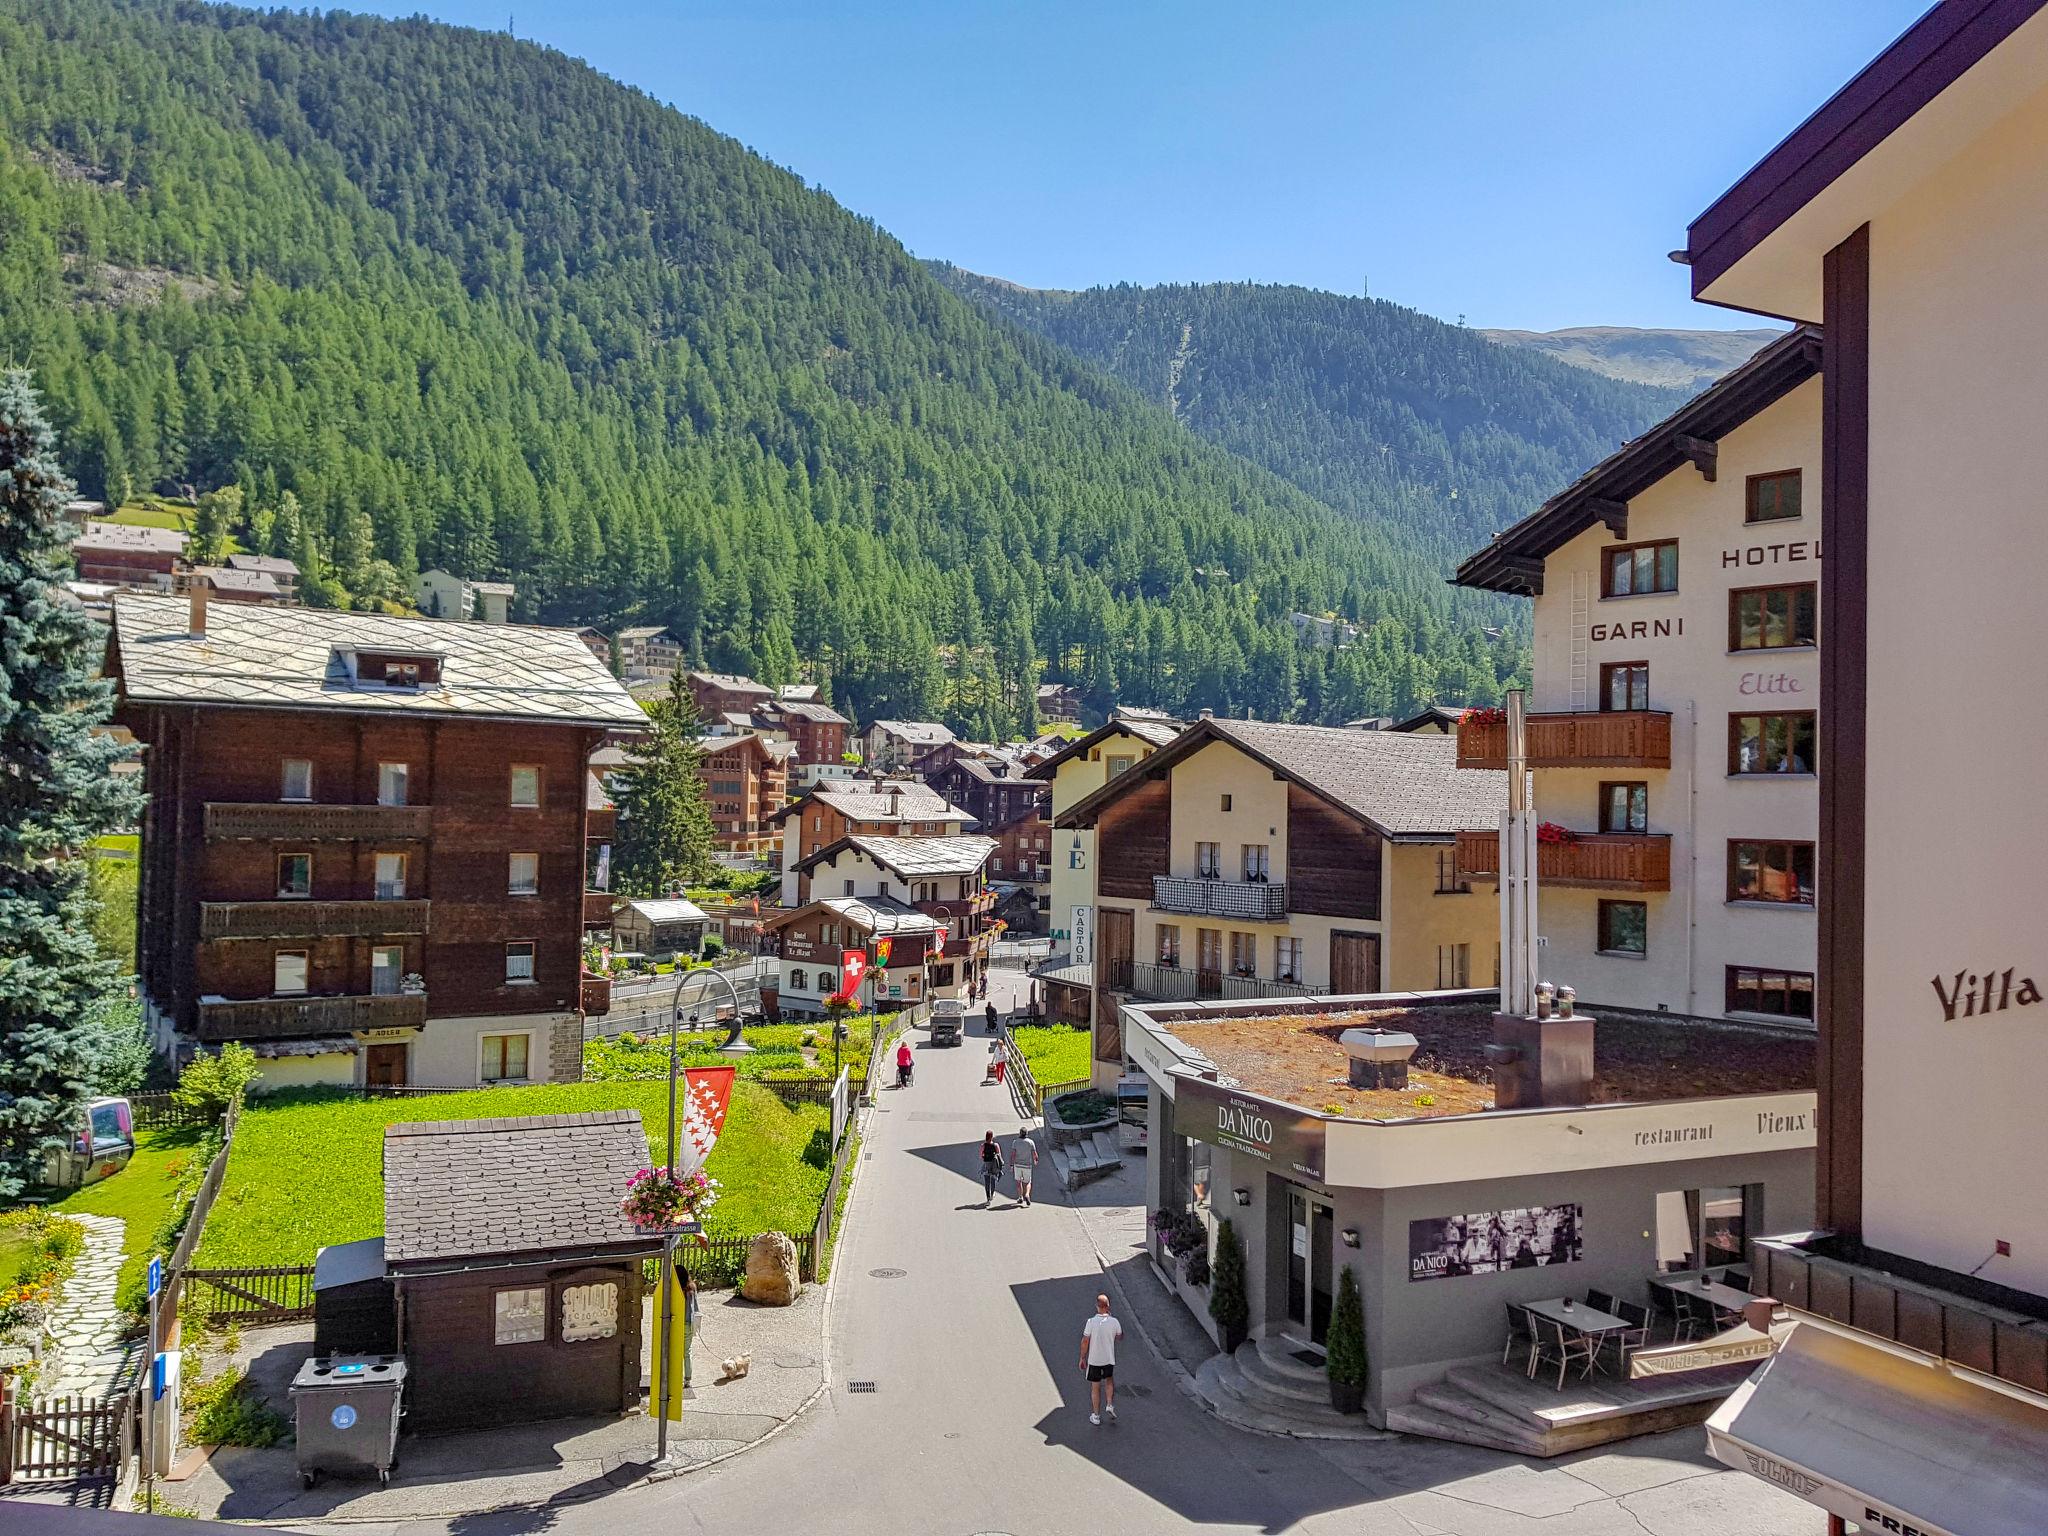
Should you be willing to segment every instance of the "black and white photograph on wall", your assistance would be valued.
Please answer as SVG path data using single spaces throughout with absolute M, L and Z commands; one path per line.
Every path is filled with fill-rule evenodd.
M 1582 1206 L 1575 1204 L 1523 1208 L 1411 1221 L 1409 1242 L 1411 1282 L 1492 1273 L 1578 1261 L 1582 1256 Z

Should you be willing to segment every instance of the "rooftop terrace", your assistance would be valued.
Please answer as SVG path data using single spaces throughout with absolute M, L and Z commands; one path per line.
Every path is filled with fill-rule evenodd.
M 1492 1002 L 1225 1015 L 1164 1006 L 1138 1010 L 1251 1092 L 1325 1114 L 1365 1120 L 1425 1119 L 1470 1114 L 1495 1108 L 1492 1071 L 1484 1052 L 1492 1037 Z M 1596 1022 L 1593 1103 L 1633 1103 L 1790 1092 L 1815 1087 L 1815 1041 L 1778 1030 L 1696 1020 L 1600 1016 Z M 1360 1089 L 1349 1086 L 1341 1034 L 1356 1027 L 1411 1032 L 1419 1041 L 1405 1089 Z

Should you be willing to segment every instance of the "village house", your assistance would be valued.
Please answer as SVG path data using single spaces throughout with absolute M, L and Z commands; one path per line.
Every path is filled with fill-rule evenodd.
M 1330 615 L 1317 615 L 1296 611 L 1289 615 L 1289 621 L 1301 641 L 1319 649 L 1343 648 L 1355 642 L 1362 633 L 1361 627 L 1355 623 Z
M 511 583 L 460 578 L 438 567 L 421 573 L 415 581 L 415 602 L 422 613 L 434 618 L 461 620 L 476 618 L 488 623 L 507 624 L 516 587 Z
M 1026 775 L 1022 763 L 1013 758 L 993 754 L 987 757 L 961 756 L 928 776 L 926 782 L 947 800 L 971 813 L 978 831 L 998 844 L 989 864 L 990 879 L 999 889 L 999 911 L 1011 929 L 1023 934 L 1045 933 L 1050 909 L 1051 826 L 1049 785 Z
M 921 776 L 928 771 L 955 741 L 952 731 L 940 723 L 878 720 L 870 725 L 862 738 L 863 758 L 870 771 L 879 774 L 904 774 Z
M 70 543 L 80 581 L 116 587 L 168 590 L 172 575 L 184 557 L 188 535 L 175 529 L 130 525 L 88 520 Z
M 723 852 L 761 858 L 780 850 L 780 830 L 771 819 L 787 802 L 787 745 L 770 742 L 758 733 L 716 734 L 700 737 L 701 774 L 707 793 L 717 847 Z
M 607 984 L 580 979 L 589 841 L 589 757 L 607 733 L 643 729 L 643 715 L 569 631 L 429 621 L 291 607 L 211 604 L 201 587 L 185 599 L 124 593 L 117 601 L 105 669 L 117 688 L 118 718 L 143 744 L 146 794 L 138 899 L 138 977 L 159 1049 L 178 1057 L 231 1040 L 249 1043 L 262 1059 L 265 1088 L 326 1082 L 452 1086 L 579 1077 L 584 1013 L 609 1007 Z
M 1754 1246 L 1757 1289 L 1791 1307 L 1791 1337 L 1708 1424 L 1711 1453 L 1826 1510 L 1832 1531 L 2037 1531 L 2048 1527 L 2048 1137 L 2039 1088 L 2048 1071 L 2047 825 L 2040 799 L 2048 720 L 2021 692 L 1965 750 L 1938 741 L 1936 705 L 2024 675 L 2038 636 L 2048 531 L 2039 509 L 2048 445 L 2041 427 L 2048 314 L 2039 279 L 2048 226 L 2048 11 L 2037 5 L 1951 0 L 1932 8 L 1693 223 L 1684 248 L 1695 299 L 1823 327 L 1819 502 L 1829 573 L 1820 590 L 1817 722 L 1790 736 L 1818 774 L 1814 994 L 1819 1058 L 1819 1181 L 1811 1230 L 1789 1220 Z M 1783 755 L 1783 730 L 1759 749 Z
M 585 852 L 585 893 L 583 923 L 586 936 L 602 942 L 609 938 L 614 902 L 611 893 L 612 852 L 617 833 L 617 811 L 600 764 L 604 754 L 617 748 L 600 747 L 592 756 L 586 775 Z
M 774 699 L 774 690 L 748 677 L 732 674 L 695 670 L 687 673 L 685 682 L 701 716 L 708 722 L 727 715 L 735 715 L 747 719 Z
M 601 629 L 594 626 L 585 625 L 575 630 L 576 637 L 590 650 L 594 657 L 609 668 L 611 661 L 611 642 Z
M 784 696 L 771 700 L 755 709 L 754 718 L 760 727 L 782 733 L 795 747 L 791 767 L 822 766 L 846 769 L 850 721 L 827 704 Z
M 667 679 L 684 660 L 683 646 L 663 625 L 622 627 L 615 636 L 623 678 L 634 680 L 654 678 Z
M 1079 725 L 1082 718 L 1082 700 L 1078 690 L 1066 683 L 1041 683 L 1035 689 L 1035 702 L 1040 721 L 1044 724 Z
M 1097 1078 L 1112 1080 L 1123 1071 L 1125 1051 L 1117 1026 L 1116 1000 L 1250 999 L 1490 985 L 1497 978 L 1497 904 L 1454 879 L 1454 846 L 1457 833 L 1495 824 L 1506 801 L 1506 775 L 1459 769 L 1450 738 L 1205 717 L 1056 816 L 1056 829 L 1093 828 L 1093 1012 Z M 1048 977 L 1049 1004 L 1063 1015 L 1078 1009 L 1075 983 Z
M 770 819 L 780 824 L 782 835 L 782 904 L 796 906 L 800 894 L 797 866 L 817 851 L 850 836 L 942 837 L 960 834 L 972 818 L 918 780 L 863 780 L 820 786 L 772 814 Z
M 1573 987 L 1587 1004 L 1813 1025 L 1814 1006 L 1821 527 L 1821 337 L 1803 327 L 1778 340 L 1472 555 L 1457 572 L 1460 585 L 1534 598 L 1534 681 L 1527 726 L 1539 835 L 1543 977 Z M 1506 727 L 1500 711 L 1474 711 L 1459 728 L 1459 762 L 1492 771 L 1505 767 Z M 1499 878 L 1498 828 L 1461 832 L 1456 850 L 1459 879 L 1490 884 Z
M 181 561 L 169 581 L 172 594 L 187 595 L 196 582 L 206 582 L 212 599 L 223 602 L 281 604 L 286 598 L 275 577 L 266 571 L 194 566 Z
M 620 903 L 612 917 L 613 942 L 616 952 L 641 955 L 651 960 L 669 961 L 679 954 L 697 955 L 710 922 L 708 914 L 693 901 L 678 897 L 631 899 Z
M 760 925 L 764 948 L 778 957 L 775 981 L 763 983 L 763 1001 L 774 1017 L 820 1017 L 828 1000 L 841 992 L 845 951 L 861 950 L 867 958 L 869 979 L 858 988 L 860 1007 L 872 999 L 879 1010 L 896 1010 L 926 1001 L 931 978 L 945 952 L 944 942 L 935 943 L 941 924 L 915 907 L 890 896 L 822 897 L 797 909 L 765 914 Z M 954 994 L 960 988 L 948 978 Z
M 242 553 L 227 555 L 225 566 L 229 571 L 253 573 L 269 577 L 281 598 L 287 602 L 298 602 L 298 586 L 301 574 L 296 562 L 284 557 Z

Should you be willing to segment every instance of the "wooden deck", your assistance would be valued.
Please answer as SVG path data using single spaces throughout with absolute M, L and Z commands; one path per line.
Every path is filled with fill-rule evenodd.
M 1563 1391 L 1553 1390 L 1554 1370 L 1532 1382 L 1525 1376 L 1518 1355 L 1516 1364 L 1456 1368 L 1440 1383 L 1419 1390 L 1413 1402 L 1388 1409 L 1388 1428 L 1544 1458 L 1703 1421 L 1755 1368 L 1749 1363 L 1694 1373 L 1632 1381 L 1598 1372 L 1580 1381 L 1568 1373 Z

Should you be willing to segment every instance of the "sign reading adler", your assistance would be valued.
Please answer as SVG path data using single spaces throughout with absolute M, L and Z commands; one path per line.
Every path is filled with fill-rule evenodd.
M 1410 1222 L 1410 1282 L 1492 1273 L 1579 1261 L 1582 1256 L 1582 1207 L 1577 1204 L 1523 1208 L 1420 1220 Z
M 1303 1110 L 1199 1078 L 1183 1076 L 1176 1079 L 1174 1121 L 1176 1133 L 1273 1164 L 1276 1169 L 1322 1182 L 1326 1139 L 1323 1119 Z

